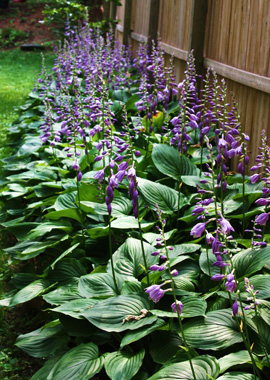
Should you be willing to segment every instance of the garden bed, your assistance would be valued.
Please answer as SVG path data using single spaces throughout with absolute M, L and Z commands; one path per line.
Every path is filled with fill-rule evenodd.
M 15 344 L 34 358 L 47 358 L 46 364 L 30 379 L 85 380 L 94 377 L 131 380 L 193 379 L 240 380 L 267 379 L 269 375 L 269 275 L 268 180 L 269 150 L 266 140 L 262 135 L 262 149 L 252 173 L 260 169 L 267 174 L 248 176 L 249 137 L 242 130 L 235 100 L 228 106 L 225 81 L 218 82 L 216 74 L 208 70 L 203 82 L 203 90 L 199 97 L 192 53 L 189 57 L 185 79 L 179 84 L 175 83 L 172 65 L 166 69 L 163 52 L 154 46 L 150 54 L 141 46 L 134 60 L 129 51 L 122 47 L 109 36 L 105 39 L 85 26 L 77 34 L 67 28 L 66 35 L 69 40 L 59 51 L 53 71 L 49 73 L 44 69 L 26 104 L 21 107 L 21 115 L 11 128 L 9 135 L 14 154 L 4 160 L 1 224 L 18 240 L 14 246 L 6 248 L 5 253 L 14 261 L 22 263 L 22 269 L 12 277 L 8 295 L 0 304 L 11 309 L 35 301 L 44 312 L 44 326 L 28 332 L 22 331 Z M 229 173 L 230 160 L 235 157 L 238 162 L 238 174 Z

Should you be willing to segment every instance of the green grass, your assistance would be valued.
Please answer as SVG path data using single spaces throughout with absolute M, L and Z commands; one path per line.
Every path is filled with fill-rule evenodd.
M 24 103 L 29 93 L 33 89 L 35 77 L 37 76 L 40 70 L 42 60 L 40 52 L 23 52 L 18 49 L 15 49 L 11 51 L 4 51 L 0 52 L 0 143 L 2 146 L 3 139 L 6 134 L 7 127 L 16 119 L 17 114 L 14 110 L 14 107 L 18 107 Z M 51 53 L 44 53 L 46 67 L 52 67 L 54 60 L 54 54 L 50 52 Z

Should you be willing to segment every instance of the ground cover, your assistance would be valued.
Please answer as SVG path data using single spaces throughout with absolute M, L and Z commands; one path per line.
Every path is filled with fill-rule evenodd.
M 42 313 L 44 323 L 32 331 L 20 331 L 15 345 L 37 359 L 47 358 L 46 363 L 30 380 L 99 379 L 149 380 L 180 379 L 252 380 L 269 378 L 269 272 L 268 181 L 270 157 L 266 139 L 262 135 L 262 148 L 252 171 L 262 170 L 264 174 L 247 175 L 249 138 L 242 130 L 235 101 L 228 106 L 225 81 L 219 82 L 214 72 L 209 71 L 204 79 L 202 92 L 199 97 L 193 59 L 190 54 L 185 78 L 179 85 L 174 82 L 173 66 L 165 67 L 163 53 L 154 45 L 150 54 L 142 45 L 135 59 L 111 37 L 93 33 L 85 26 L 79 33 L 65 32 L 70 41 L 60 50 L 52 74 L 43 71 L 35 91 L 31 93 L 18 119 L 9 130 L 14 154 L 3 161 L 4 176 L 1 196 L 3 204 L 0 223 L 17 240 L 14 245 L 5 249 L 6 255 L 21 264 L 20 270 L 12 276 L 6 298 L 0 301 L 1 306 L 13 309 L 34 303 Z M 230 159 L 238 159 L 238 173 L 228 172 Z

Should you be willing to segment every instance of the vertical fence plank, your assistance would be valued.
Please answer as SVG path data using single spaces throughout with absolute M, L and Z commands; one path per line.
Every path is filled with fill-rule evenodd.
M 192 5 L 190 25 L 189 46 L 189 51 L 194 50 L 194 56 L 195 60 L 196 70 L 198 74 L 202 74 L 203 70 L 203 59 L 204 43 L 206 22 L 207 8 L 207 0 L 193 0 Z
M 149 0 L 150 2 L 150 7 L 148 23 L 148 37 L 147 35 L 148 40 L 148 44 L 151 44 L 152 40 L 154 40 L 156 44 L 157 40 L 158 25 L 159 17 L 159 13 L 160 1 L 158 0 Z
M 129 38 L 131 27 L 131 20 L 132 4 L 132 0 L 126 0 L 124 6 L 124 10 L 123 29 L 123 44 L 127 46 L 129 43 Z

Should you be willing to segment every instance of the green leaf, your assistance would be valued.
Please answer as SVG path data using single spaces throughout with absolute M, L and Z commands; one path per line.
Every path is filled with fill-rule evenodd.
M 141 351 L 135 354 L 131 354 L 126 352 L 115 352 L 111 353 L 106 356 L 104 365 L 107 375 L 113 380 L 131 380 L 134 375 L 138 372 L 142 364 L 145 352 L 143 348 Z
M 171 379 L 176 380 L 180 379 L 191 380 L 195 380 L 188 360 L 183 362 L 177 363 L 167 365 L 162 369 L 148 379 L 149 380 L 167 380 Z M 207 355 L 203 356 L 196 357 L 192 359 L 192 363 L 197 380 L 204 380 L 214 378 L 214 379 L 218 376 L 219 372 L 219 365 L 217 359 L 213 357 Z
M 132 209 L 132 205 L 131 200 L 130 200 L 124 197 L 115 197 L 112 203 L 112 216 L 118 218 L 128 216 Z M 82 201 L 81 203 L 80 201 L 81 209 L 84 211 L 88 213 L 102 215 L 108 215 L 108 212 L 106 203 L 102 203 L 87 201 Z
M 218 359 L 220 366 L 220 373 L 224 372 L 229 368 L 233 367 L 233 366 L 247 363 L 251 363 L 251 359 L 249 354 L 248 351 L 243 350 L 233 353 L 229 354 L 219 359 Z
M 152 210 L 156 210 L 156 204 L 158 204 L 163 213 L 168 214 L 174 214 L 174 212 L 178 210 L 178 191 L 174 190 L 167 186 L 145 179 L 137 177 L 138 183 L 139 194 L 143 196 L 145 202 Z M 185 202 L 185 198 L 181 192 L 180 197 L 180 206 Z
M 73 229 L 69 221 L 58 221 L 53 222 L 49 221 L 47 221 L 37 225 L 34 229 L 29 232 L 28 238 L 29 240 L 33 240 L 46 234 L 47 233 L 51 232 L 52 230 L 57 229 L 64 231 L 67 233 L 71 233 Z
M 43 143 L 39 137 L 27 136 L 24 140 L 24 142 L 19 149 L 17 154 L 19 155 L 17 156 L 28 156 L 33 153 L 37 151 L 43 144 Z
M 152 340 L 150 344 L 150 353 L 152 357 L 155 362 L 160 364 L 164 364 L 170 360 L 180 349 L 183 344 L 183 342 L 179 335 L 175 332 L 162 331 L 158 331 L 151 336 Z
M 184 156 L 180 156 L 179 152 L 175 148 L 165 144 L 155 144 L 153 149 L 152 156 L 153 161 L 158 170 L 165 175 L 175 179 L 179 181 L 182 175 L 195 175 L 199 172 L 195 165 L 191 163 L 191 161 Z
M 42 294 L 48 290 L 50 285 L 50 282 L 46 280 L 42 279 L 33 282 L 22 289 L 12 297 L 11 301 L 9 306 L 13 306 L 17 305 L 21 303 L 24 303 Z
M 58 360 L 59 360 L 59 356 L 58 356 L 46 361 L 46 362 L 43 367 L 38 370 L 31 378 L 30 380 L 47 380 L 47 378 L 52 369 L 55 365 Z
M 117 294 L 117 290 L 114 283 L 113 276 L 109 273 L 98 273 L 94 274 L 90 274 L 80 277 L 78 288 L 80 293 L 82 297 L 91 298 L 106 298 L 118 295 Z M 121 282 L 120 275 L 117 279 L 118 290 L 122 289 L 121 288 Z
M 58 321 L 57 325 L 50 327 L 46 325 L 43 327 L 27 334 L 21 335 L 17 338 L 15 345 L 17 346 L 30 355 L 39 358 L 43 357 L 47 357 L 51 355 L 61 348 L 65 346 L 69 339 L 64 330 Z
M 255 378 L 253 374 L 251 374 L 240 372 L 230 372 L 225 374 L 220 377 L 217 378 L 217 380 L 255 380 Z
M 232 312 L 229 308 L 224 310 L 212 311 L 207 313 L 205 318 L 201 319 L 194 319 L 184 324 L 184 333 L 188 344 L 192 347 L 199 348 L 203 350 L 220 350 L 231 346 L 236 343 L 242 342 L 242 338 L 237 325 L 232 316 Z
M 65 303 L 73 300 L 80 299 L 82 298 L 78 290 L 78 284 L 73 284 L 64 286 L 60 286 L 56 289 L 50 292 L 45 295 L 43 295 L 43 299 L 47 302 L 54 305 L 61 305 Z
M 49 309 L 49 310 L 70 316 L 73 318 L 78 319 L 82 319 L 82 313 L 86 310 L 93 306 L 97 301 L 98 300 L 88 299 L 84 299 L 86 298 L 82 299 L 77 299 L 67 302 L 66 302 L 59 306 L 53 309 Z
M 139 227 L 138 220 L 133 216 L 125 216 L 127 217 L 123 217 L 113 220 L 111 224 L 111 227 L 115 229 L 139 229 Z M 141 226 L 142 230 L 146 229 L 154 225 L 156 223 L 154 222 L 147 222 L 143 220 L 141 220 Z
M 80 244 L 81 243 L 77 243 L 75 244 L 62 253 L 54 262 L 50 265 L 53 270 L 57 262 L 61 260 L 66 256 L 77 248 Z
M 182 318 L 189 318 L 199 316 L 204 316 L 206 310 L 207 304 L 205 300 L 201 298 L 193 296 L 187 296 L 180 299 L 183 304 L 183 311 L 181 315 Z M 154 310 L 150 310 L 150 313 L 159 317 L 162 317 L 177 318 L 177 313 L 165 311 L 158 309 L 152 309 Z
M 130 331 L 127 332 L 121 342 L 120 349 L 121 349 L 125 346 L 141 339 L 146 336 L 150 334 L 154 331 L 164 326 L 165 322 L 161 319 L 157 319 L 157 321 L 150 326 L 147 325 L 140 328 L 136 330 Z
M 213 277 L 212 276 L 220 273 L 220 268 L 216 267 L 218 266 L 213 266 L 213 263 L 217 261 L 216 258 L 217 257 L 213 254 L 211 249 L 208 249 L 208 254 L 205 248 L 201 254 L 199 260 L 199 264 L 202 271 L 209 276 Z
M 113 253 L 114 268 L 117 273 L 127 276 L 131 276 L 136 278 L 141 274 L 145 273 L 144 266 L 144 262 L 142 250 L 141 241 L 137 239 L 132 238 L 128 238 L 123 245 L 120 246 L 117 251 Z M 150 255 L 155 250 L 154 247 L 147 243 L 143 243 L 146 259 L 148 269 L 152 264 L 153 264 L 158 262 L 158 258 Z M 111 271 L 111 262 L 109 261 L 108 267 L 107 271 Z
M 270 298 L 270 286 L 269 288 L 270 280 L 270 276 L 269 274 L 266 274 L 262 275 L 256 275 L 249 278 L 250 284 L 252 284 L 253 285 L 255 290 L 259 293 L 256 295 L 256 299 L 265 299 Z M 244 299 L 251 296 L 250 295 L 250 294 L 245 291 L 245 285 L 243 280 L 239 285 L 239 288 L 241 292 L 241 296 L 243 300 Z
M 89 343 L 85 344 L 81 344 L 67 352 L 55 365 L 46 380 L 87 380 L 91 378 L 102 369 L 104 361 L 104 357 L 99 357 L 98 348 L 94 343 Z
M 77 220 L 79 223 L 81 220 L 81 216 L 79 210 L 76 208 L 68 209 L 56 211 L 49 212 L 49 213 L 45 215 L 45 218 L 52 220 L 58 220 L 62 218 L 68 218 Z
M 233 262 L 236 272 L 237 277 L 238 279 L 244 276 L 248 276 L 262 269 L 265 264 L 269 261 L 270 253 L 270 246 L 262 248 L 251 248 L 240 252 L 233 256 Z
M 76 192 L 71 192 L 67 193 L 61 194 L 57 197 L 55 204 L 54 205 L 55 210 L 58 211 L 63 210 L 76 208 Z
M 110 332 L 118 332 L 137 329 L 145 325 L 153 324 L 158 318 L 154 316 L 144 315 L 140 312 L 144 309 L 148 310 L 148 302 L 143 298 L 134 294 L 132 295 L 122 295 L 100 301 L 91 308 L 83 313 L 84 317 L 89 320 L 92 324 L 101 329 Z M 137 321 L 136 317 L 142 317 Z

